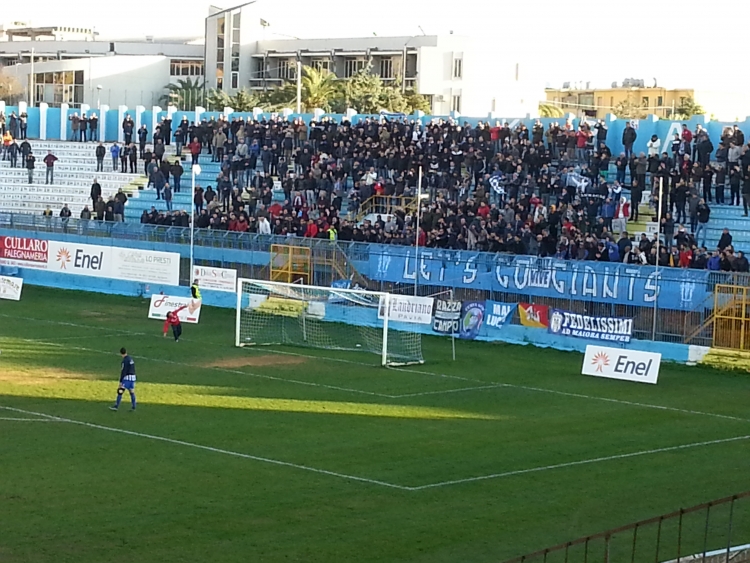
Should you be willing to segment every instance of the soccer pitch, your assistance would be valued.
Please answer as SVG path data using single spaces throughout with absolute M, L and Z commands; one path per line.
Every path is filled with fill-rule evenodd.
M 381 369 L 378 356 L 289 348 L 234 348 L 234 311 L 205 308 L 200 325 L 185 325 L 180 343 L 161 336 L 161 321 L 147 320 L 147 300 L 26 286 L 22 302 L 0 301 L 0 562 L 182 562 L 186 561 L 469 562 L 499 561 L 554 544 L 750 488 L 750 378 L 709 368 L 663 365 L 659 385 L 652 386 L 580 376 L 582 355 L 527 347 L 457 342 L 457 362 L 451 361 L 449 339 L 424 339 L 425 365 L 401 369 Z M 137 361 L 139 409 L 136 413 L 109 411 L 117 385 L 122 345 Z

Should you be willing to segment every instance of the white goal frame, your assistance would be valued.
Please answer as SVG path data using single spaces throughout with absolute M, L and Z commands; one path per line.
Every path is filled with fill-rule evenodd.
M 366 295 L 380 298 L 384 310 L 382 332 L 382 348 L 380 355 L 382 366 L 395 365 L 404 365 L 406 364 L 388 363 L 389 316 L 391 297 L 391 293 L 358 289 L 347 289 L 308 285 L 296 283 L 288 283 L 246 278 L 237 279 L 235 342 L 236 347 L 254 346 L 258 344 L 242 342 L 241 337 L 242 302 L 244 282 L 261 286 L 284 288 L 291 287 L 302 290 L 321 291 L 327 291 L 331 293 L 358 295 Z

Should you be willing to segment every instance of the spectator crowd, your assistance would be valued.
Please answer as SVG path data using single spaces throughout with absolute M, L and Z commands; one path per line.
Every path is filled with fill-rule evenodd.
M 327 119 L 316 121 L 213 119 L 194 124 L 184 119 L 175 127 L 164 119 L 150 138 L 145 126 L 136 131 L 130 117 L 122 123 L 125 143 L 109 147 L 113 170 L 144 172 L 167 211 L 143 211 L 141 223 L 189 226 L 189 214 L 171 211 L 173 196 L 182 190 L 181 177 L 203 152 L 210 154 L 221 170 L 211 186 L 196 188 L 193 198 L 196 228 L 403 245 L 501 252 L 576 260 L 614 261 L 639 264 L 747 271 L 747 259 L 733 248 L 731 233 L 725 232 L 717 246 L 706 247 L 712 203 L 742 205 L 746 216 L 750 202 L 750 152 L 739 127 L 727 128 L 717 148 L 700 126 L 692 132 L 685 125 L 667 149 L 655 136 L 647 142 L 647 153 L 632 151 L 639 132 L 628 123 L 622 135 L 623 152 L 613 156 L 607 144 L 609 132 L 604 121 L 544 125 L 538 120 L 530 129 L 522 123 L 512 128 L 506 123 L 460 124 L 451 120 L 425 124 L 397 118 L 366 119 L 355 124 Z M 628 225 L 643 218 L 658 223 L 660 236 L 631 238 Z M 164 147 L 174 141 L 176 154 L 191 158 L 187 163 L 167 161 Z M 107 151 L 102 144 L 97 149 L 98 169 L 103 170 Z M 98 218 L 101 206 L 92 187 L 93 215 Z M 105 201 L 104 218 L 123 214 L 108 211 Z M 283 201 L 273 195 L 283 189 Z M 360 220 L 365 212 L 373 220 Z

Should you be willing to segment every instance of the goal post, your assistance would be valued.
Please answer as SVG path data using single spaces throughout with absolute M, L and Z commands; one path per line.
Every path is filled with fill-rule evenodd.
M 235 343 L 238 347 L 261 345 L 287 345 L 320 349 L 367 352 L 378 355 L 383 366 L 423 363 L 420 328 L 409 321 L 414 318 L 403 315 L 394 318 L 393 307 L 399 301 L 421 299 L 367 290 L 312 286 L 299 284 L 246 279 L 239 279 L 237 288 L 236 332 Z M 431 304 L 428 312 L 422 311 L 422 319 L 431 315 Z M 419 307 L 410 303 L 410 307 Z

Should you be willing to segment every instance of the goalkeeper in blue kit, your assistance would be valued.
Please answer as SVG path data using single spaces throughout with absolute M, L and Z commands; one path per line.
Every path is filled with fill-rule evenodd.
M 136 400 L 135 389 L 136 377 L 135 364 L 133 360 L 127 353 L 126 348 L 121 348 L 120 353 L 122 357 L 121 372 L 116 401 L 115 405 L 110 407 L 110 410 L 117 411 L 120 405 L 125 389 L 129 392 L 132 407 L 131 412 L 136 410 Z

